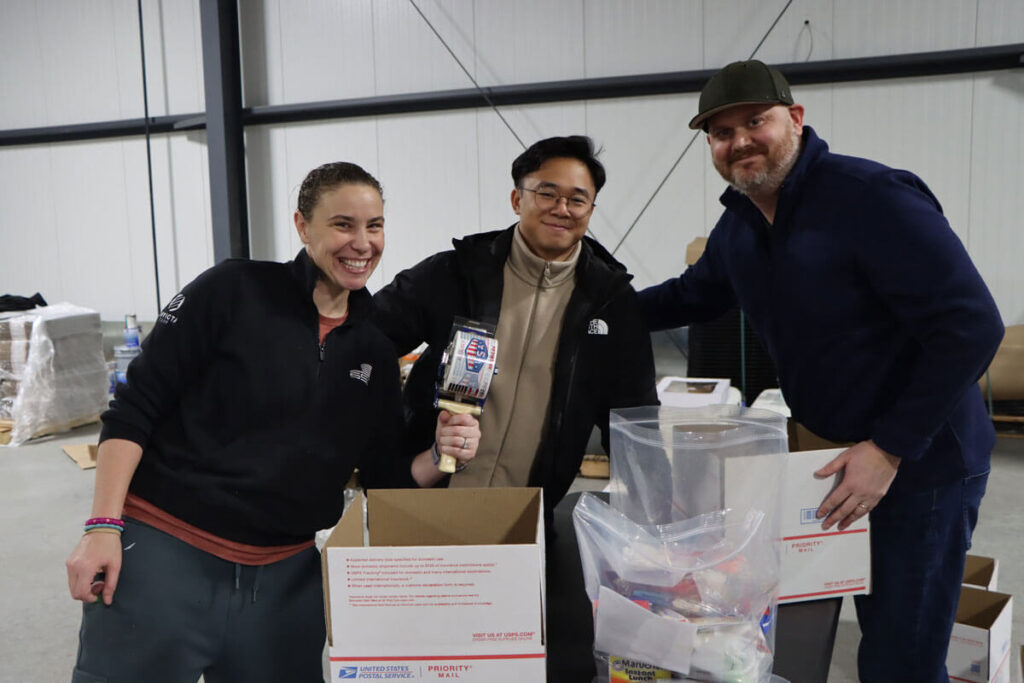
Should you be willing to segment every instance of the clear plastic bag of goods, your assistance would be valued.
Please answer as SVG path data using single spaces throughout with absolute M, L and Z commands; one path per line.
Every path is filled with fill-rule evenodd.
M 769 636 L 775 614 L 778 582 L 777 541 L 766 528 L 764 512 L 720 510 L 663 525 L 638 524 L 591 494 L 582 493 L 573 514 L 587 594 L 594 606 L 595 655 L 612 680 L 678 680 L 759 683 L 770 681 L 773 658 Z
M 96 420 L 107 403 L 109 382 L 107 365 L 104 357 L 99 314 L 95 311 L 65 303 L 61 303 L 0 318 L 0 381 L 4 386 L 0 400 L 0 419 L 10 422 L 9 445 L 17 445 L 35 436 L 62 431 Z

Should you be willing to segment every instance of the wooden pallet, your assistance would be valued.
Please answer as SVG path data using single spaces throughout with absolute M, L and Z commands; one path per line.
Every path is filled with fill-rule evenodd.
M 35 438 L 54 434 L 67 431 L 88 424 L 99 421 L 99 413 L 60 424 L 44 426 L 29 438 Z M 7 445 L 10 441 L 14 423 L 12 420 L 0 420 L 0 445 Z
M 991 419 L 997 428 L 996 433 L 998 437 L 1015 438 L 1024 438 L 1024 432 L 1002 430 L 998 428 L 1001 423 L 1011 429 L 1020 429 L 1019 425 L 1024 425 L 1024 416 L 1018 415 L 1008 415 L 994 414 Z

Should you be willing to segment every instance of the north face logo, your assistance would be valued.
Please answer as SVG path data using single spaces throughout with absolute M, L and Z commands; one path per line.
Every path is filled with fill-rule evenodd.
M 589 321 L 588 328 L 588 334 L 593 335 L 608 335 L 608 325 L 604 320 L 596 318 Z

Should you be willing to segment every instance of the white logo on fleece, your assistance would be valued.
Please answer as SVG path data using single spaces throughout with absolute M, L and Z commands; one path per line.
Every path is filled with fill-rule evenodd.
M 369 381 L 372 371 L 372 365 L 364 363 L 360 365 L 360 369 L 356 369 L 350 370 L 349 374 L 352 378 L 362 382 L 368 386 Z

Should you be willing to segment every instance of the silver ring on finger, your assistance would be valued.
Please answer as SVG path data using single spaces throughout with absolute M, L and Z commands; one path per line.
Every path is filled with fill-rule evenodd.
M 464 440 L 461 449 L 465 450 L 468 446 L 468 437 L 464 437 Z
M 866 512 L 869 510 L 869 506 L 863 503 L 858 503 L 857 507 Z

